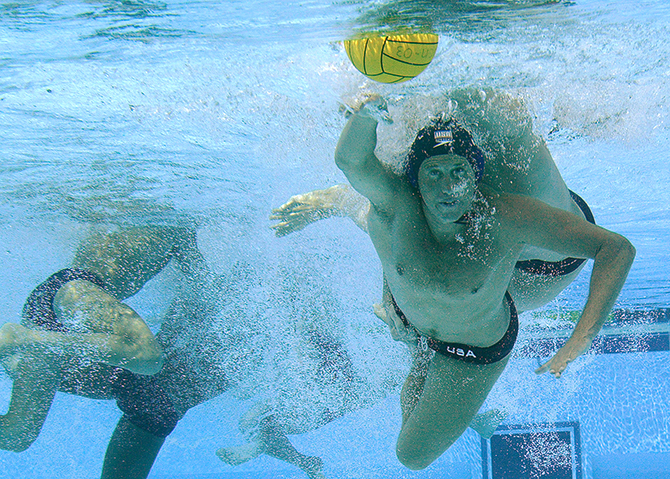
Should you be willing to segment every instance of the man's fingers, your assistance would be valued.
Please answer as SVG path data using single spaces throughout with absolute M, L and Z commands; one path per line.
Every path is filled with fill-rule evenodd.
M 315 208 L 311 205 L 303 203 L 297 203 L 291 210 L 288 214 L 293 215 L 300 213 L 307 212 L 314 210 Z
M 294 205 L 283 205 L 282 207 L 276 208 L 272 210 L 272 215 L 275 216 L 284 216 L 288 214 L 294 209 Z
M 273 209 L 271 214 L 270 219 L 281 219 L 295 215 L 299 215 L 306 212 L 310 212 L 315 209 L 313 206 L 305 203 L 296 203 L 290 206 L 286 206 L 275 209 Z
M 280 237 L 285 236 L 293 232 L 295 228 L 293 228 L 288 225 L 284 223 L 281 223 L 276 225 L 272 225 L 270 228 L 274 230 L 276 236 Z
M 536 374 L 542 374 L 547 372 L 551 369 L 552 375 L 553 373 L 553 369 L 552 365 L 553 361 L 553 358 L 543 364 L 538 368 L 535 371 Z

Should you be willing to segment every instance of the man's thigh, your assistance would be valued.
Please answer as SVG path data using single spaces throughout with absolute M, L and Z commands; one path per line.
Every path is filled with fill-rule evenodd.
M 490 365 L 479 365 L 471 364 L 439 354 L 435 354 L 429 367 L 422 396 L 401 430 L 397 446 L 397 453 L 400 460 L 413 469 L 420 469 L 430 464 L 452 445 L 463 433 L 481 406 L 506 365 L 508 358 Z
M 146 334 L 146 325 L 142 319 L 134 310 L 117 299 L 98 286 L 86 280 L 74 280 L 62 286 L 54 298 L 53 307 L 59 322 L 73 332 L 78 333 L 104 333 L 131 336 L 141 336 Z

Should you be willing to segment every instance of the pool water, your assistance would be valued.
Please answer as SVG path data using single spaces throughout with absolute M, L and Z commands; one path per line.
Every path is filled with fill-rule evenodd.
M 577 360 L 560 380 L 533 374 L 540 358 L 572 328 L 564 313 L 581 308 L 588 290 L 588 270 L 542 313 L 522 315 L 522 333 L 509 366 L 486 403 L 491 407 L 504 407 L 510 413 L 504 424 L 533 432 L 542 424 L 579 424 L 579 477 L 597 479 L 670 478 L 670 373 L 668 367 L 670 193 L 666 186 L 670 176 L 670 6 L 662 1 L 501 2 L 353 1 L 85 1 L 0 2 L 0 251 L 5 271 L 0 303 L 5 321 L 18 322 L 25 297 L 46 277 L 69 264 L 79 241 L 95 226 L 109 223 L 197 225 L 199 245 L 213 271 L 223 274 L 243 267 L 254 281 L 227 305 L 228 311 L 245 311 L 237 326 L 246 332 L 231 348 L 229 368 L 243 350 L 252 350 L 254 360 L 237 367 L 232 390 L 190 411 L 167 440 L 151 472 L 150 478 L 222 478 L 307 477 L 295 468 L 263 456 L 236 468 L 223 464 L 214 453 L 218 448 L 245 442 L 237 427 L 240 416 L 261 398 L 279 397 L 286 408 L 307 414 L 311 400 L 334 400 L 311 389 L 300 359 L 300 327 L 318 327 L 344 345 L 364 385 L 365 406 L 314 431 L 290 437 L 300 452 L 323 457 L 327 478 L 480 478 L 484 475 L 481 438 L 471 430 L 426 471 L 408 472 L 395 459 L 394 446 L 400 422 L 398 390 L 409 363 L 404 347 L 392 341 L 370 311 L 380 294 L 381 269 L 367 236 L 343 218 L 324 221 L 283 239 L 274 237 L 268 214 L 292 195 L 346 181 L 332 157 L 344 121 L 339 105 L 368 90 L 385 96 L 395 125 L 379 127 L 380 156 L 395 160 L 411 140 L 408 126 L 420 120 L 425 107 L 446 90 L 476 84 L 503 89 L 524 97 L 533 114 L 535 129 L 545 138 L 567 184 L 589 203 L 599 224 L 627 236 L 637 248 L 636 261 L 616 306 L 619 315 L 603 332 L 607 345 Z M 120 414 L 114 403 L 58 394 L 38 441 L 22 454 L 0 451 L 0 478 L 98 478 L 107 443 Z M 350 65 L 340 40 L 365 31 L 388 31 L 400 26 L 430 28 L 441 36 L 436 58 L 419 77 L 396 86 L 370 82 Z M 172 298 L 178 293 L 180 277 L 176 268 L 168 267 L 129 302 L 156 332 Z M 546 442 L 529 442 L 524 457 L 552 462 Z M 0 404 L 7 405 L 12 381 L 0 372 Z M 222 312 L 211 327 L 225 329 L 231 318 Z

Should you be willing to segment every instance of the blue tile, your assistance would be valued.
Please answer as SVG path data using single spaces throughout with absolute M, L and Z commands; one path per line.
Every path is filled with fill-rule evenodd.
M 544 479 L 581 479 L 581 453 L 579 431 L 579 423 L 540 424 L 509 426 L 501 426 L 489 440 L 482 439 L 482 465 L 483 479 L 534 479 L 540 477 Z

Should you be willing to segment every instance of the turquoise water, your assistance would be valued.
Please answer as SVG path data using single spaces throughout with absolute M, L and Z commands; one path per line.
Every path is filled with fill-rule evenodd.
M 646 312 L 670 307 L 669 192 L 670 7 L 662 1 L 493 2 L 325 1 L 275 2 L 260 1 L 0 2 L 0 247 L 5 272 L 0 302 L 6 321 L 17 321 L 27 294 L 50 274 L 69 264 L 77 244 L 94 224 L 196 224 L 201 248 L 213 270 L 224 273 L 242 262 L 256 281 L 227 307 L 249 313 L 239 321 L 246 333 L 231 345 L 231 359 L 250 347 L 255 356 L 238 371 L 232 391 L 190 411 L 167 441 L 149 477 L 305 477 L 292 467 L 264 457 L 235 468 L 222 464 L 213 453 L 219 447 L 244 442 L 236 421 L 259 397 L 278 394 L 287 407 L 302 411 L 308 407 L 288 385 L 302 384 L 302 364 L 278 353 L 301 345 L 289 332 L 304 324 L 325 329 L 345 345 L 370 397 L 366 406 L 317 430 L 291 438 L 301 451 L 323 457 L 328 478 L 406 477 L 481 478 L 481 445 L 476 434 L 470 431 L 434 465 L 420 473 L 408 473 L 395 461 L 393 446 L 399 425 L 398 385 L 408 363 L 403 348 L 389 339 L 369 310 L 379 295 L 381 272 L 374 252 L 365 235 L 341 218 L 323 222 L 284 239 L 274 238 L 267 214 L 291 195 L 345 181 L 333 161 L 333 151 L 344 122 L 338 105 L 363 90 L 380 92 L 388 99 L 395 126 L 380 128 L 381 154 L 392 159 L 408 146 L 409 133 L 401 127 L 420 119 L 423 107 L 447 89 L 481 83 L 524 95 L 568 185 L 589 201 L 599 224 L 628 236 L 639 252 L 617 307 Z M 560 381 L 532 374 L 538 359 L 516 355 L 488 402 L 510 408 L 509 424 L 579 421 L 584 478 L 668 477 L 670 420 L 666 352 L 589 355 L 577 361 Z M 113 403 L 58 395 L 39 440 L 24 454 L 0 452 L 0 478 L 96 478 L 108 439 L 120 414 Z M 420 77 L 398 86 L 367 82 L 350 64 L 339 41 L 356 32 L 427 23 L 441 35 L 436 59 Z M 168 268 L 130 302 L 156 330 L 180 281 L 176 269 Z M 561 335 L 566 323 L 528 315 L 520 347 L 547 331 Z M 584 274 L 547 311 L 579 309 L 586 295 L 588 275 Z M 0 375 L 1 404 L 7 403 L 11 381 Z M 222 329 L 230 317 L 222 313 L 214 326 Z M 635 324 L 632 331 L 643 335 L 650 327 Z M 609 464 L 622 465 L 620 476 Z

